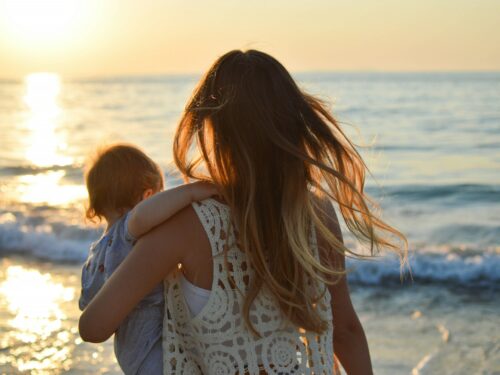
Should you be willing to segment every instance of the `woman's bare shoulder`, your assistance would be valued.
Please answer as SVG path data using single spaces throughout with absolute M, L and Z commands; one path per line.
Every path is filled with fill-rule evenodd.
M 178 253 L 181 258 L 189 254 L 192 250 L 197 248 L 203 238 L 204 230 L 199 218 L 192 205 L 188 205 L 170 218 L 139 239 L 138 244 L 146 242 L 151 243 L 163 248 L 171 253 Z

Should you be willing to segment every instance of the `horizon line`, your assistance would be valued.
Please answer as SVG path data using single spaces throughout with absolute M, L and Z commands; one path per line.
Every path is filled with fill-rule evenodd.
M 107 80 L 134 79 L 160 77 L 194 78 L 202 76 L 205 72 L 173 72 L 151 73 L 138 73 L 106 74 L 84 75 L 78 76 L 64 75 L 55 71 L 45 70 L 29 72 L 23 76 L 0 77 L 0 83 L 13 82 L 19 82 L 23 81 L 25 77 L 31 74 L 46 73 L 59 75 L 63 81 L 88 81 Z M 431 70 L 389 70 L 367 69 L 355 69 L 351 70 L 347 69 L 319 69 L 317 70 L 305 70 L 289 71 L 293 75 L 322 74 L 378 74 L 398 75 L 403 74 L 429 75 L 436 74 L 500 74 L 500 69 L 494 70 L 483 70 L 465 69 L 445 70 L 441 69 Z

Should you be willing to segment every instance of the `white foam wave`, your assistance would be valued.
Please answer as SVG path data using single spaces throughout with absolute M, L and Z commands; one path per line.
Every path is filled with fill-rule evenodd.
M 72 225 L 66 225 L 59 222 L 50 224 L 44 221 L 35 225 L 27 225 L 25 220 L 17 221 L 12 213 L 8 218 L 5 214 L 0 217 L 0 254 L 18 254 L 54 262 L 65 262 L 82 263 L 86 258 L 89 246 L 99 235 L 95 229 Z M 423 246 L 417 249 L 413 249 L 409 262 L 414 283 L 447 284 L 460 285 L 465 287 L 484 286 L 490 286 L 494 287 L 500 285 L 500 247 L 477 250 L 453 248 L 444 246 L 432 248 Z M 358 260 L 348 259 L 347 264 L 349 281 L 354 284 L 372 285 L 397 284 L 407 284 L 411 283 L 408 270 L 404 273 L 402 282 L 399 261 L 393 256 L 385 256 L 369 260 Z
M 409 269 L 407 268 L 401 273 L 399 261 L 394 257 L 386 257 L 379 259 L 365 261 L 347 260 L 347 266 L 351 271 L 348 276 L 350 282 L 367 285 L 379 285 L 389 283 L 400 283 L 407 284 L 411 282 L 421 284 L 427 283 L 434 284 L 450 284 L 468 287 L 490 286 L 494 287 L 500 285 L 500 255 L 497 249 L 485 249 L 481 251 L 476 250 L 472 251 L 459 250 L 451 248 L 445 249 L 441 248 L 432 250 L 418 249 L 413 252 L 409 262 Z
M 86 259 L 89 246 L 91 242 L 89 239 L 67 238 L 57 234 L 45 227 L 32 228 L 20 225 L 14 222 L 0 224 L 0 255 L 5 254 L 17 254 L 55 262 L 64 262 L 81 263 Z

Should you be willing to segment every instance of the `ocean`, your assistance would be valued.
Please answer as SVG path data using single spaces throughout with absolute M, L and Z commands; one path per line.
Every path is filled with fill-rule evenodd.
M 294 75 L 300 86 L 330 104 L 332 111 L 361 152 L 370 170 L 366 191 L 380 204 L 383 218 L 407 235 L 410 246 L 410 268 L 402 277 L 397 259 L 383 254 L 371 261 L 348 260 L 349 280 L 355 305 L 368 337 L 375 374 L 500 374 L 500 73 L 302 73 Z M 77 334 L 79 282 L 79 269 L 87 255 L 89 244 L 100 235 L 102 228 L 83 219 L 86 195 L 83 183 L 83 165 L 97 147 L 118 141 L 133 143 L 144 149 L 164 169 L 168 188 L 182 183 L 172 163 L 172 140 L 177 122 L 199 76 L 157 76 L 101 78 L 81 80 L 64 80 L 55 74 L 37 73 L 21 81 L 0 80 L 0 129 L 2 141 L 0 152 L 0 373 L 120 373 L 113 356 L 111 340 L 101 345 L 82 343 Z M 347 243 L 354 248 L 359 246 L 347 235 Z

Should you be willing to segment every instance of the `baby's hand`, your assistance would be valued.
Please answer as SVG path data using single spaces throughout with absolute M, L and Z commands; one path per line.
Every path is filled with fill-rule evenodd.
M 214 184 L 207 182 L 201 181 L 191 183 L 187 185 L 190 191 L 192 201 L 200 201 L 219 194 Z

